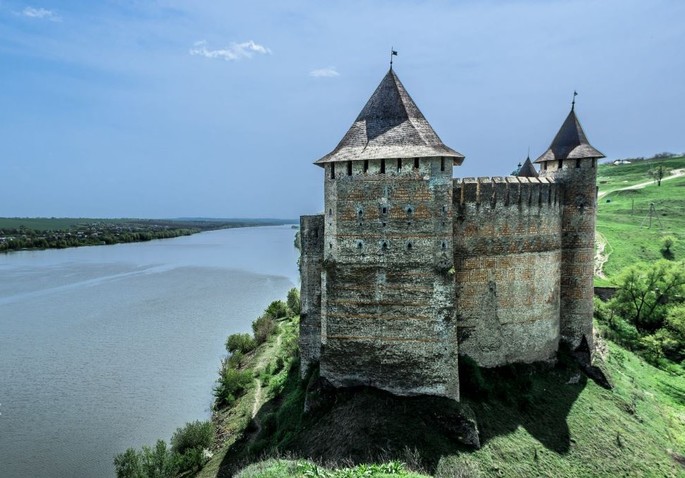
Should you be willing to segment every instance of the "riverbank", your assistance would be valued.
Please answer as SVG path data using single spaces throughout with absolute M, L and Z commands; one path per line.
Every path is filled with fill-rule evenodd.
M 140 242 L 186 236 L 205 231 L 243 227 L 295 224 L 294 220 L 264 219 L 104 219 L 80 218 L 0 218 L 0 252 L 27 250 L 60 249 L 75 247 Z

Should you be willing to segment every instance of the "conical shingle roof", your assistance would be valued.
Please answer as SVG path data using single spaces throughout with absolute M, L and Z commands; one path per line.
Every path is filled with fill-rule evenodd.
M 527 177 L 538 177 L 538 173 L 531 161 L 529 156 L 523 164 L 518 170 L 514 176 Z
M 351 127 L 334 150 L 314 163 L 322 166 L 329 162 L 392 158 L 439 157 L 451 157 L 458 166 L 463 162 L 464 156 L 443 144 L 407 92 L 394 71 L 390 69 L 381 82 Z
M 541 163 L 547 161 L 570 159 L 599 158 L 605 157 L 603 154 L 590 145 L 576 116 L 573 107 L 569 114 L 546 152 L 535 161 L 535 163 Z

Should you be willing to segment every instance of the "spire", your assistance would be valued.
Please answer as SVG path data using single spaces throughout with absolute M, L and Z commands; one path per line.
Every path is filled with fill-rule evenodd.
M 463 162 L 464 156 L 443 144 L 407 92 L 394 71 L 390 69 L 368 101 L 353 124 L 335 149 L 315 163 L 322 166 L 328 162 L 390 158 L 443 157 L 451 157 L 457 166 Z
M 534 163 L 541 163 L 547 161 L 570 159 L 601 158 L 605 157 L 603 154 L 590 145 L 580 124 L 576 116 L 573 103 L 572 108 L 557 134 L 546 152 L 537 159 Z
M 520 166 L 515 175 L 521 177 L 538 177 L 538 173 L 530 159 L 529 155 L 521 167 Z

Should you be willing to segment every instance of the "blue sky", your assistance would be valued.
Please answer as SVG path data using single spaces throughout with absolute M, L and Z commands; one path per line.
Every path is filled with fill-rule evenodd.
M 529 152 L 535 158 L 545 150 L 567 114 L 574 89 L 578 91 L 576 111 L 592 144 L 610 158 L 685 151 L 684 121 L 685 103 L 685 2 L 677 0 L 364 1 L 322 1 L 114 0 L 81 2 L 0 0 L 0 216 L 178 217 L 187 216 L 292 218 L 322 210 L 322 170 L 311 163 L 335 147 L 387 70 L 391 45 L 399 52 L 394 69 L 443 142 L 467 156 L 455 176 L 507 175 Z

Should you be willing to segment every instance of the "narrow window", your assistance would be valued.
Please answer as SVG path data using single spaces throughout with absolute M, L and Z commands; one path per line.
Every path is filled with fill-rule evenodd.
M 442 241 L 441 246 L 442 249 L 445 250 L 447 246 L 445 241 Z
M 385 159 L 381 159 L 380 170 L 380 174 L 385 174 Z
M 363 169 L 364 173 L 368 172 L 369 163 L 368 160 L 364 160 L 363 167 Z
M 409 207 L 407 207 L 406 211 L 408 216 L 411 216 L 413 212 L 413 210 L 411 206 Z
M 387 207 L 382 207 L 382 214 L 386 214 L 387 212 Z
M 582 167 L 581 166 L 581 161 L 580 159 L 576 159 L 576 163 L 575 167 L 578 168 Z
M 330 172 L 330 179 L 335 179 L 335 163 L 331 163 Z
M 413 247 L 411 242 L 408 242 L 406 248 L 407 246 L 407 250 L 410 251 L 412 250 L 412 246 Z
M 397 171 L 400 172 L 402 168 L 402 160 L 403 159 L 399 158 L 397 160 Z
M 448 206 L 444 205 L 442 207 L 442 212 L 443 214 L 447 212 L 447 207 Z
M 593 158 L 591 167 L 594 168 L 596 167 L 596 161 L 598 160 L 594 159 Z
M 329 243 L 329 249 L 332 249 L 332 243 Z
M 363 246 L 363 245 L 362 241 L 357 241 L 357 248 L 358 250 L 362 250 Z
M 385 241 L 383 242 L 381 247 L 382 251 L 387 251 L 388 247 L 387 241 L 386 243 Z
M 441 157 L 441 171 L 444 172 L 445 170 L 445 161 L 444 157 Z
M 353 162 L 349 161 L 347 163 L 347 175 L 350 176 L 352 175 L 352 163 Z
M 418 169 L 419 167 L 419 158 L 417 157 L 418 158 L 414 158 L 414 169 Z
M 547 162 L 543 162 L 542 165 L 542 169 L 546 171 L 547 169 Z
M 561 170 L 563 165 L 563 160 L 561 159 L 559 160 L 558 161 L 558 169 Z
M 329 209 L 329 216 L 332 216 L 332 209 Z
M 363 216 L 363 209 L 359 208 L 361 209 L 358 209 L 358 217 L 361 219 Z

